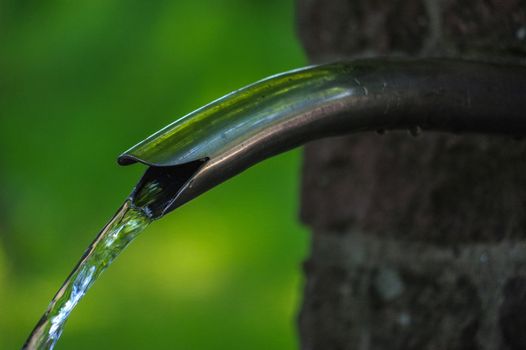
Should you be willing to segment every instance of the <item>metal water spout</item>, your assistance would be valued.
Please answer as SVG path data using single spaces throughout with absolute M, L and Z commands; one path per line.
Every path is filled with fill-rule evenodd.
M 130 197 L 139 205 L 146 208 L 155 220 L 260 161 L 315 139 L 349 133 L 398 129 L 444 131 L 442 132 L 499 134 L 520 137 L 526 134 L 526 67 L 446 59 L 406 60 L 372 59 L 307 67 L 272 76 L 231 93 L 175 121 L 122 154 L 118 159 L 119 164 L 124 165 L 140 162 L 149 165 L 148 169 Z M 153 182 L 160 193 L 153 202 L 142 203 L 142 195 Z

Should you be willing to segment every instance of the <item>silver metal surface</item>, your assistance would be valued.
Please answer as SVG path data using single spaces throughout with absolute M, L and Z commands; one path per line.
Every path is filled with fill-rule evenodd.
M 181 118 L 130 149 L 119 157 L 119 163 L 124 165 L 140 162 L 176 176 L 180 166 L 186 164 L 182 185 L 172 190 L 154 212 L 153 217 L 159 217 L 260 161 L 314 139 L 355 132 L 397 129 L 418 129 L 462 133 L 481 133 L 520 136 L 526 134 L 526 67 L 510 66 L 453 60 L 424 60 L 402 61 L 376 59 L 309 67 L 274 76 L 234 92 Z M 195 164 L 190 173 L 188 164 Z

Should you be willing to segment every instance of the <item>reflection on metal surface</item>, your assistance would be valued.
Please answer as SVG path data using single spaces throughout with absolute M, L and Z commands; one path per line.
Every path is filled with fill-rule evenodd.
M 409 61 L 376 59 L 308 67 L 270 77 L 229 94 L 181 118 L 149 137 L 120 156 L 118 162 L 123 165 L 141 162 L 173 176 L 186 164 L 200 163 L 191 173 L 185 170 L 184 182 L 170 193 L 163 203 L 157 203 L 158 209 L 152 217 L 159 217 L 260 161 L 315 139 L 348 133 L 372 130 L 382 131 L 391 129 L 430 130 L 460 133 L 465 132 L 522 135 L 526 132 L 526 117 L 522 115 L 526 107 L 526 67 L 510 66 L 454 60 L 417 60 Z

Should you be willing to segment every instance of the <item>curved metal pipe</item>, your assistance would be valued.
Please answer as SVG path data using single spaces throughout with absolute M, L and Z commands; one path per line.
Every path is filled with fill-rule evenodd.
M 270 77 L 229 94 L 177 120 L 125 152 L 118 159 L 119 164 L 124 165 L 140 162 L 150 166 L 131 197 L 135 198 L 154 181 L 162 190 L 163 196 L 148 207 L 153 218 L 158 218 L 260 161 L 315 139 L 360 131 L 419 128 L 423 130 L 500 134 L 519 136 L 526 134 L 526 67 L 444 59 L 408 60 L 374 59 L 307 67 Z

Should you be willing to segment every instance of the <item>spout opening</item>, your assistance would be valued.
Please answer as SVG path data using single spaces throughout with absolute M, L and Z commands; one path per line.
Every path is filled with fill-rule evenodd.
M 170 166 L 157 166 L 153 165 L 148 168 L 129 197 L 132 203 L 135 207 L 140 208 L 152 219 L 158 219 L 175 208 L 173 204 L 177 197 L 192 180 L 194 176 L 199 170 L 209 159 L 205 158 L 181 164 Z M 138 160 L 126 164 L 132 164 Z

